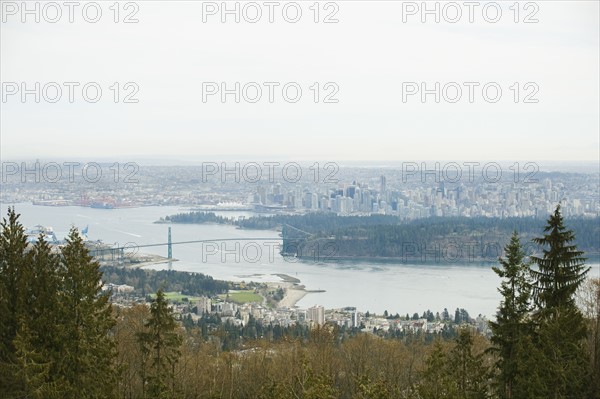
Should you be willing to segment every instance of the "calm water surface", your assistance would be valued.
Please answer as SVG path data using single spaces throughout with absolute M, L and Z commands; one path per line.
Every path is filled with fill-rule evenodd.
M 458 307 L 467 309 L 472 316 L 480 314 L 493 316 L 500 299 L 497 289 L 500 279 L 492 272 L 491 263 L 421 264 L 398 262 L 320 262 L 285 259 L 278 254 L 279 234 L 273 231 L 241 230 L 232 226 L 214 225 L 171 225 L 173 242 L 218 239 L 241 239 L 237 241 L 173 245 L 173 255 L 178 261 L 172 263 L 172 269 L 205 273 L 219 279 L 238 281 L 280 281 L 275 274 L 282 273 L 298 278 L 310 290 L 323 290 L 327 292 L 307 294 L 298 304 L 301 308 L 318 304 L 329 308 L 355 306 L 362 311 L 400 313 L 421 313 L 428 309 L 434 312 L 447 308 L 451 313 Z M 140 245 L 166 242 L 168 225 L 152 223 L 162 217 L 183 211 L 181 207 L 151 207 L 107 210 L 78 207 L 44 207 L 24 203 L 15 205 L 26 228 L 39 224 L 53 227 L 59 238 L 64 237 L 72 225 L 81 229 L 89 225 L 88 239 L 123 245 L 129 243 Z M 167 256 L 167 246 L 141 248 L 142 252 Z M 600 276 L 600 264 L 591 262 L 590 275 Z M 248 213 L 227 213 L 222 216 L 252 216 Z M 8 204 L 1 204 L 1 212 L 5 217 Z

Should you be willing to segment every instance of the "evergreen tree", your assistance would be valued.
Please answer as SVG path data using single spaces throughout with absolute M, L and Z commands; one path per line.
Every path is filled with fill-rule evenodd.
M 487 397 L 486 370 L 483 363 L 482 354 L 473 354 L 473 337 L 468 328 L 461 328 L 456 339 L 456 345 L 449 351 L 445 351 L 438 340 L 433 345 L 433 350 L 426 362 L 426 367 L 422 374 L 422 378 L 418 386 L 419 397 L 425 399 L 451 398 L 462 399 L 483 399 Z
M 518 368 L 518 372 L 515 374 L 512 386 L 512 397 L 516 399 L 525 398 L 552 398 L 550 388 L 545 382 L 545 366 L 546 360 L 540 348 L 535 335 L 524 335 L 514 344 L 514 351 L 515 357 L 519 359 Z
M 536 375 L 535 379 L 540 381 L 543 389 L 550 393 L 550 397 L 557 399 L 568 398 L 585 398 L 591 385 L 589 363 L 584 347 L 586 326 L 581 313 L 577 308 L 561 306 L 554 312 L 553 316 L 543 320 L 534 338 L 536 347 L 540 354 L 535 355 L 541 358 L 533 370 Z
M 449 369 L 449 365 L 448 356 L 438 339 L 433 343 L 433 350 L 426 362 L 426 367 L 422 374 L 420 383 L 418 387 L 419 397 L 425 399 L 452 398 L 457 396 L 457 386 L 456 381 L 453 377 Z
M 40 399 L 61 398 L 59 389 L 50 377 L 50 369 L 51 363 L 33 343 L 34 339 L 25 322 L 21 321 L 14 342 L 16 360 L 10 366 L 13 378 L 13 390 L 7 397 Z
M 32 278 L 29 284 L 28 294 L 30 301 L 27 314 L 23 316 L 27 321 L 27 329 L 32 333 L 33 344 L 39 351 L 51 364 L 51 375 L 57 375 L 56 365 L 61 355 L 60 350 L 63 345 L 59 331 L 62 324 L 64 315 L 63 298 L 61 294 L 62 286 L 60 257 L 54 253 L 45 239 L 44 235 L 40 235 L 31 252 L 32 256 L 32 266 L 31 270 Z
M 114 356 L 114 344 L 109 335 L 111 329 L 115 324 L 108 295 L 101 293 L 101 274 L 98 263 L 92 259 L 77 229 L 72 228 L 67 239 L 67 243 L 62 249 L 61 265 L 62 269 L 62 308 L 63 316 L 60 331 L 60 339 L 63 344 L 58 371 L 63 378 L 66 392 L 64 397 L 77 398 L 103 398 L 113 396 L 116 379 L 116 373 L 111 366 Z
M 25 230 L 18 220 L 20 215 L 15 212 L 14 208 L 9 208 L 7 217 L 0 224 L 1 231 L 0 236 L 0 397 L 8 397 L 13 396 L 22 391 L 17 374 L 19 370 L 15 366 L 18 362 L 17 348 L 15 344 L 17 339 L 22 316 L 27 313 L 26 304 L 28 298 L 24 291 L 30 278 L 31 266 L 31 257 L 29 252 Z
M 584 340 L 586 336 L 586 325 L 582 314 L 575 304 L 575 293 L 583 281 L 589 269 L 585 267 L 583 255 L 572 242 L 575 238 L 574 233 L 564 226 L 559 205 L 549 218 L 542 237 L 533 240 L 538 244 L 544 246 L 542 257 L 531 257 L 538 266 L 538 270 L 531 273 L 534 278 L 534 298 L 538 308 L 534 319 L 538 327 L 534 339 L 534 344 L 541 352 L 542 360 L 537 367 L 538 377 L 541 383 L 554 398 L 584 397 L 590 382 L 587 370 L 588 363 L 584 349 Z
M 8 219 L 4 218 L 1 224 L 0 243 L 0 362 L 6 362 L 14 359 L 15 350 L 13 342 L 17 334 L 19 317 L 24 314 L 26 296 L 22 289 L 28 280 L 30 268 L 30 256 L 27 252 L 27 238 L 24 227 L 18 220 L 20 215 L 15 212 L 14 208 L 8 208 Z
M 449 374 L 454 377 L 457 386 L 458 398 L 471 399 L 483 399 L 487 397 L 486 376 L 486 370 L 483 364 L 482 354 L 473 354 L 473 337 L 467 326 L 460 330 L 456 341 L 456 345 L 449 353 L 448 358 Z
M 450 316 L 448 311 L 445 307 L 442 313 L 442 317 L 441 315 L 443 321 L 445 321 L 450 320 Z
M 522 366 L 522 357 L 528 354 L 518 351 L 520 341 L 526 335 L 531 333 L 531 324 L 528 319 L 528 313 L 531 307 L 530 302 L 531 290 L 529 278 L 529 265 L 523 262 L 525 256 L 517 232 L 514 233 L 510 241 L 505 248 L 506 259 L 499 259 L 502 268 L 493 267 L 494 272 L 503 279 L 499 291 L 502 296 L 502 300 L 496 316 L 496 322 L 490 322 L 490 326 L 493 333 L 491 340 L 494 346 L 492 350 L 498 353 L 500 357 L 496 365 L 499 371 L 499 396 L 505 398 L 521 397 L 513 394 L 514 390 L 520 392 L 519 388 L 514 387 L 516 375 L 528 372 Z
M 60 328 L 63 314 L 60 300 L 59 257 L 53 253 L 43 234 L 40 234 L 37 241 L 28 253 L 29 263 L 27 282 L 19 286 L 19 295 L 24 296 L 23 305 L 23 313 L 19 315 L 18 329 L 14 341 L 16 360 L 12 367 L 15 372 L 15 381 L 19 387 L 14 397 L 40 398 L 63 397 L 60 388 L 62 375 L 57 371 L 57 366 L 62 355 L 61 350 L 63 343 L 60 337 Z
M 172 312 L 168 305 L 163 291 L 159 290 L 151 306 L 150 312 L 151 316 L 146 325 L 146 331 L 137 335 L 145 358 L 151 362 L 145 361 L 142 370 L 142 378 L 148 386 L 148 397 L 154 399 L 175 397 L 174 374 L 175 366 L 180 354 L 181 338 L 177 331 L 177 325 Z
M 537 271 L 532 270 L 532 274 L 535 280 L 534 291 L 536 302 L 542 313 L 552 313 L 554 309 L 564 306 L 574 306 L 574 296 L 577 289 L 584 280 L 589 268 L 585 268 L 585 259 L 582 251 L 578 251 L 576 245 L 571 244 L 575 239 L 574 231 L 566 229 L 560 210 L 560 205 L 558 205 L 553 215 L 550 216 L 544 229 L 545 234 L 541 237 L 532 239 L 535 243 L 544 247 L 542 257 L 531 256 L 532 261 L 540 267 Z

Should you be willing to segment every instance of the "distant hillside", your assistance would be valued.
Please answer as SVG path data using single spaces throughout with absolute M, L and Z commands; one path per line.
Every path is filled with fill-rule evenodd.
M 532 243 L 530 239 L 541 235 L 545 224 L 544 220 L 529 218 L 509 218 L 505 219 L 487 218 L 458 218 L 428 218 L 400 224 L 376 225 L 369 224 L 350 226 L 342 228 L 325 228 L 318 233 L 301 237 L 286 235 L 283 247 L 283 254 L 317 259 L 323 261 L 339 258 L 391 258 L 456 261 L 483 260 L 495 261 L 501 254 L 513 231 L 518 231 L 527 254 L 539 252 L 540 248 Z M 592 219 L 574 219 L 566 220 L 567 227 L 575 231 L 577 247 L 590 255 L 598 255 L 600 251 L 600 218 Z
M 407 221 L 391 215 L 339 216 L 334 213 L 310 213 L 302 215 L 287 215 L 259 216 L 233 221 L 210 212 L 191 212 L 166 217 L 160 221 L 178 223 L 209 223 L 232 224 L 248 229 L 279 230 L 283 232 L 283 254 L 315 259 L 324 261 L 336 258 L 391 258 L 437 260 L 449 259 L 466 260 L 486 260 L 495 261 L 508 241 L 513 231 L 518 231 L 527 253 L 537 252 L 541 249 L 531 243 L 531 238 L 542 235 L 546 220 L 533 218 L 445 217 L 434 217 Z M 575 231 L 577 246 L 589 255 L 595 256 L 600 255 L 600 218 L 566 218 L 566 226 Z

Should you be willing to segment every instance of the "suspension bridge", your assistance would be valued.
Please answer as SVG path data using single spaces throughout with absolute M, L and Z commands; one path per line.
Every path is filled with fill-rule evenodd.
M 282 241 L 282 244 L 285 248 L 285 244 L 288 239 L 288 228 L 303 234 L 306 238 L 312 236 L 313 234 L 284 223 L 282 227 L 282 232 L 281 237 L 255 237 L 217 238 L 181 241 L 172 242 L 171 227 L 168 228 L 168 242 L 145 244 L 139 244 L 131 242 L 125 244 L 121 246 L 118 245 L 110 248 L 90 248 L 90 255 L 104 259 L 107 253 L 112 260 L 123 261 L 127 253 L 137 252 L 140 248 L 146 248 L 167 246 L 167 260 L 173 259 L 173 245 L 183 245 L 222 242 L 238 241 Z

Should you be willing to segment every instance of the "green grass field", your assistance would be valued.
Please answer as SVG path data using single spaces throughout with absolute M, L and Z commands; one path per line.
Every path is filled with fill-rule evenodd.
M 229 300 L 236 303 L 240 304 L 252 302 L 262 303 L 263 299 L 259 294 L 257 294 L 252 290 L 243 290 L 239 291 L 229 290 Z M 226 295 L 220 295 L 221 300 L 226 298 Z

